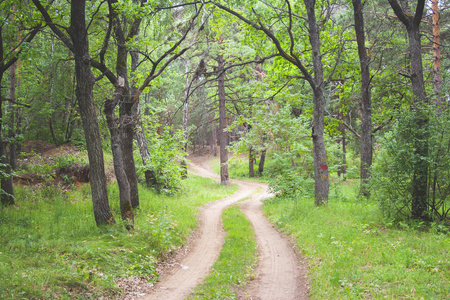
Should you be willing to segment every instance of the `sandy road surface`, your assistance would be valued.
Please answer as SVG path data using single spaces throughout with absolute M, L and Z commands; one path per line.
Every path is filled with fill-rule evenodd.
M 179 300 L 187 298 L 194 287 L 203 280 L 218 257 L 223 244 L 225 234 L 222 228 L 221 217 L 222 211 L 232 204 L 247 198 L 242 205 L 243 210 L 252 224 L 254 228 L 259 250 L 259 260 L 256 272 L 257 276 L 250 284 L 247 290 L 240 292 L 240 299 L 259 300 L 280 300 L 307 299 L 307 288 L 306 267 L 299 264 L 298 259 L 291 245 L 264 217 L 261 210 L 262 206 L 261 200 L 271 196 L 266 191 L 267 185 L 252 182 L 232 180 L 239 185 L 239 190 L 234 194 L 228 197 L 208 204 L 201 209 L 200 218 L 199 233 L 190 247 L 189 253 L 179 262 L 161 276 L 151 293 L 142 298 L 146 300 L 154 299 L 163 300 Z M 191 171 L 200 176 L 218 179 L 218 175 L 210 171 L 207 160 L 196 160 L 190 167 Z

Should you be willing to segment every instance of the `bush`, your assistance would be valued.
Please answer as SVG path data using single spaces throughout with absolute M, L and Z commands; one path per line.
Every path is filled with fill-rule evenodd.
M 139 177 L 144 178 L 145 171 L 149 170 L 153 172 L 155 183 L 153 187 L 159 192 L 166 194 L 173 194 L 181 188 L 181 183 L 182 175 L 184 171 L 181 162 L 185 161 L 186 154 L 183 150 L 183 135 L 181 131 L 174 131 L 170 128 L 167 128 L 160 136 L 154 131 L 150 131 L 147 136 L 150 159 L 144 166 L 141 159 L 136 159 L 136 166 Z
M 425 160 L 428 165 L 427 194 L 426 209 L 427 218 L 439 221 L 445 219 L 449 212 L 450 174 L 450 121 L 448 112 L 438 117 L 432 109 L 436 108 L 422 107 L 422 113 L 428 116 L 428 126 L 418 127 L 416 123 L 416 112 L 401 112 L 397 117 L 397 121 L 392 131 L 385 135 L 380 143 L 382 147 L 372 171 L 372 185 L 373 193 L 377 198 L 384 213 L 388 218 L 398 220 L 411 218 L 411 205 L 412 201 L 414 168 L 418 160 Z M 426 134 L 428 146 L 428 157 L 419 157 L 415 151 L 415 136 L 421 130 L 427 130 Z

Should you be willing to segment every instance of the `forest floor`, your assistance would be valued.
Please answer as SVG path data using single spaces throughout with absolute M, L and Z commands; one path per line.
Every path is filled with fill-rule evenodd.
M 239 202 L 242 210 L 252 224 L 255 233 L 259 254 L 257 267 L 255 271 L 256 276 L 244 290 L 238 292 L 239 299 L 261 300 L 266 299 L 280 300 L 299 299 L 307 299 L 309 282 L 306 276 L 307 266 L 299 258 L 295 251 L 292 243 L 278 231 L 274 227 L 265 217 L 262 212 L 262 200 L 271 197 L 266 184 L 240 180 L 231 180 L 231 184 L 237 184 L 239 188 L 237 192 L 226 198 L 208 204 L 201 209 L 199 220 L 199 228 L 186 250 L 179 254 L 176 261 L 171 263 L 159 278 L 151 293 L 142 298 L 147 300 L 154 299 L 183 299 L 189 296 L 191 292 L 209 273 L 213 264 L 218 257 L 224 241 L 225 234 L 221 224 L 221 214 L 228 206 Z M 190 172 L 200 176 L 219 180 L 219 176 L 211 171 L 210 156 L 203 155 L 190 155 Z

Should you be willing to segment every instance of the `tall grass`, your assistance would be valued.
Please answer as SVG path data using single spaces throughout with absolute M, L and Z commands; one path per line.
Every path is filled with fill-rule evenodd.
M 336 187 L 330 195 L 330 201 L 327 206 L 315 207 L 313 197 L 300 197 L 295 199 L 277 198 L 266 201 L 264 209 L 269 219 L 281 228 L 295 236 L 297 247 L 310 261 L 309 276 L 312 283 L 310 293 L 312 299 L 450 299 L 450 239 L 448 233 L 435 226 L 427 227 L 421 223 L 402 223 L 395 226 L 386 222 L 379 211 L 377 203 L 364 200 L 357 200 L 356 193 L 357 185 L 346 182 L 340 187 Z
M 141 205 L 136 212 L 135 229 L 128 232 L 121 223 L 117 188 L 114 184 L 109 187 L 110 202 L 117 224 L 112 226 L 99 228 L 95 224 L 90 197 L 89 185 L 82 186 L 73 192 L 63 192 L 50 186 L 40 188 L 16 187 L 16 206 L 0 208 L 0 279 L 0 299 L 73 299 L 96 298 L 101 296 L 120 297 L 121 290 L 117 286 L 115 280 L 120 277 L 135 276 L 152 281 L 156 279 L 155 266 L 157 260 L 181 245 L 197 225 L 196 217 L 198 207 L 207 202 L 219 199 L 235 191 L 236 187 L 226 188 L 207 179 L 191 176 L 183 184 L 184 192 L 172 197 L 157 194 L 140 186 Z

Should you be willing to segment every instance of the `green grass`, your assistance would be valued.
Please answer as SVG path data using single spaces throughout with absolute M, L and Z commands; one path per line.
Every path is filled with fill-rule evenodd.
M 257 246 L 255 240 L 254 233 L 251 224 L 237 206 L 232 206 L 223 212 L 222 216 L 224 229 L 227 233 L 224 244 L 219 257 L 212 268 L 211 274 L 207 276 L 203 284 L 199 285 L 194 291 L 189 299 L 237 299 L 236 290 L 240 287 L 245 285 L 254 275 L 254 267 L 256 263 Z
M 85 185 L 70 193 L 59 191 L 52 187 L 35 188 L 23 187 L 16 187 L 16 205 L 0 209 L 0 288 L 0 299 L 76 299 L 97 298 L 101 295 L 106 296 L 119 296 L 121 292 L 114 280 L 119 277 L 140 277 L 151 281 L 155 280 L 155 262 L 181 245 L 197 225 L 197 208 L 207 202 L 219 199 L 236 191 L 236 186 L 227 188 L 203 178 L 192 176 L 183 182 L 183 192 L 173 197 L 159 195 L 142 187 L 140 189 L 141 207 L 136 211 L 135 230 L 127 232 L 121 222 L 117 187 L 113 185 L 109 186 L 110 203 L 118 224 L 102 228 L 96 227 L 93 215 L 89 184 Z
M 301 197 L 295 200 L 278 198 L 266 201 L 264 209 L 270 220 L 286 231 L 295 236 L 298 249 L 310 260 L 309 275 L 311 282 L 310 299 L 450 299 L 450 238 L 448 234 L 438 232 L 435 227 L 422 229 L 421 224 L 402 224 L 395 226 L 384 224 L 383 218 L 380 214 L 377 203 L 366 201 L 355 200 L 357 188 L 356 184 L 346 182 L 342 187 L 334 189 L 330 194 L 330 201 L 327 206 L 315 207 L 313 198 Z

